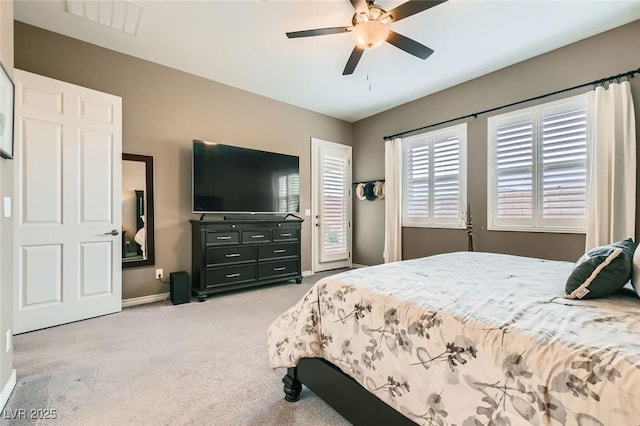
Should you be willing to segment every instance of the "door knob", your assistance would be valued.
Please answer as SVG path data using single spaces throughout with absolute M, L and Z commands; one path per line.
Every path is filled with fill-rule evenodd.
M 119 231 L 116 229 L 111 230 L 110 232 L 106 232 L 105 235 L 110 235 L 115 236 L 119 235 Z

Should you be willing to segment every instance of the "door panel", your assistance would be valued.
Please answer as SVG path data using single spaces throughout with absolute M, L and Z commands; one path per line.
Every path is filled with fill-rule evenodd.
M 19 333 L 120 311 L 121 307 L 121 209 L 121 165 L 122 137 L 121 98 L 15 69 L 16 89 L 16 161 L 14 169 L 14 190 L 18 199 L 14 235 L 16 283 L 14 318 L 15 333 Z
M 112 194 L 112 173 L 113 165 L 111 160 L 113 156 L 113 145 L 111 135 L 107 133 L 89 131 L 81 128 L 80 133 L 80 194 L 81 202 L 80 223 L 90 222 L 112 223 L 112 214 L 111 197 L 105 197 L 104 194 Z
M 27 308 L 45 304 L 56 304 L 62 302 L 61 265 L 61 245 L 42 245 L 40 246 L 22 247 L 22 252 L 20 258 L 19 282 L 21 287 L 19 293 L 19 302 L 21 308 Z
M 78 275 L 80 278 L 79 286 L 80 290 L 80 299 L 91 296 L 112 294 L 112 281 L 110 264 L 113 244 L 110 240 L 102 242 L 81 243 L 79 246 L 80 251 L 79 260 L 79 271 Z
M 33 86 L 26 86 L 22 88 L 22 105 L 37 108 L 41 110 L 57 114 L 63 114 L 63 92 L 58 90 L 49 90 L 35 85 Z
M 79 118 L 84 119 L 93 120 L 109 124 L 113 124 L 114 112 L 114 104 L 98 102 L 81 97 L 79 99 Z
M 313 241 L 313 263 L 315 272 L 351 266 L 351 171 L 351 147 L 317 139 L 312 139 L 312 202 L 314 222 Z
M 23 139 L 23 155 L 19 158 L 23 171 L 23 183 L 22 190 L 24 194 L 22 209 L 23 214 L 21 218 L 23 225 L 34 224 L 62 224 L 62 189 L 61 185 L 62 169 L 62 128 L 60 124 L 31 119 L 20 120 Z M 24 159 L 30 158 L 28 162 Z

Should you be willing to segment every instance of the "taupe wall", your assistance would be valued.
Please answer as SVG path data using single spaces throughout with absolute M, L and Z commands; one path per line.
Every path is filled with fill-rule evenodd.
M 302 209 L 310 208 L 309 137 L 315 137 L 354 145 L 354 181 L 384 178 L 384 151 L 383 136 L 532 97 L 603 77 L 638 68 L 637 42 L 640 38 L 640 20 L 625 26 L 540 56 L 351 124 L 72 39 L 20 23 L 15 23 L 15 67 L 124 97 L 124 152 L 154 155 L 156 170 L 156 235 L 157 265 L 167 272 L 190 269 L 190 236 L 188 220 L 195 217 L 190 213 L 190 144 L 193 137 L 298 155 L 301 159 Z M 469 176 L 469 196 L 476 229 L 474 240 L 477 250 L 500 252 L 573 261 L 583 253 L 583 235 L 486 231 L 486 115 L 468 122 Z M 384 201 L 365 202 L 355 200 L 354 205 L 354 263 L 381 264 L 384 238 Z M 408 258 L 467 248 L 464 231 L 407 227 L 404 231 L 403 255 Z M 153 267 L 124 271 L 123 297 L 128 298 L 163 292 L 168 289 L 153 279 Z M 303 226 L 303 269 L 310 270 L 310 220 Z M 637 106 L 635 114 L 640 115 L 640 77 L 631 81 Z
M 191 213 L 191 143 L 194 138 L 296 155 L 300 157 L 301 179 L 301 212 L 310 207 L 310 138 L 314 137 L 351 145 L 353 126 L 349 123 L 135 58 L 24 24 L 15 22 L 15 67 L 21 69 L 123 97 L 123 152 L 152 155 L 155 161 L 155 185 L 156 267 L 162 267 L 167 275 L 170 271 L 187 270 L 190 274 L 190 219 L 198 218 Z M 123 299 L 165 292 L 169 288 L 154 279 L 154 267 L 125 270 L 123 274 Z M 309 220 L 303 223 L 302 246 L 302 270 L 311 270 L 311 224 Z
M 13 308 L 13 282 L 12 278 L 13 264 L 13 218 L 4 218 L 4 214 L 0 214 L 0 341 L 0 392 L 3 391 L 13 371 L 13 363 L 12 350 L 5 353 L 5 344 L 6 332 L 12 328 Z M 11 76 L 13 76 L 13 64 L 14 60 L 13 53 L 13 3 L 9 1 L 0 1 L 0 60 Z M 13 161 L 0 159 L 0 201 L 7 197 L 13 198 Z M 0 410 L 4 408 L 0 405 Z
M 353 151 L 355 181 L 382 178 L 384 174 L 384 136 L 500 106 L 631 70 L 640 67 L 638 44 L 640 40 L 640 20 L 624 26 L 534 58 L 412 102 L 355 123 Z M 584 235 L 486 231 L 487 183 L 487 158 L 486 115 L 468 122 L 468 195 L 476 230 L 474 241 L 477 250 L 574 261 L 583 253 Z M 373 264 L 381 263 L 384 240 L 384 205 L 382 201 L 368 202 L 355 200 L 354 205 L 354 263 Z M 461 230 L 417 228 L 405 228 L 403 234 L 403 258 L 412 258 L 439 253 L 466 249 L 466 234 Z M 636 108 L 636 122 L 640 126 L 640 76 L 631 81 Z M 586 92 L 588 88 L 561 96 Z

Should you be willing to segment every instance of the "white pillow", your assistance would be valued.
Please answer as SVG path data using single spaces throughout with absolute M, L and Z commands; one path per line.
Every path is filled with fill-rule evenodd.
M 637 294 L 640 296 L 640 245 L 638 245 L 634 252 L 632 263 L 632 267 L 631 282 Z

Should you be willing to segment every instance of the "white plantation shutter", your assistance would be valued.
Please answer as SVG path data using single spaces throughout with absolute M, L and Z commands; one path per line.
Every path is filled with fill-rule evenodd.
M 462 227 L 463 208 L 466 204 L 465 180 L 466 172 L 466 123 L 433 132 L 426 133 L 403 140 L 404 157 L 403 162 L 403 226 Z
M 544 218 L 586 218 L 587 176 L 587 120 L 586 109 L 579 109 L 543 117 L 542 132 L 542 196 L 543 200 L 542 213 Z
M 433 188 L 433 216 L 446 218 L 448 217 L 459 218 L 461 213 L 460 198 L 460 139 L 456 136 L 449 136 L 439 140 L 434 141 L 433 155 L 434 159 Z
M 496 205 L 498 218 L 531 218 L 533 214 L 533 121 L 527 117 L 518 121 L 500 126 L 496 129 L 496 176 L 497 194 Z
M 492 117 L 488 120 L 489 142 L 489 229 L 501 229 L 567 232 L 583 232 L 586 224 L 588 120 L 584 94 L 574 97 Z
M 430 146 L 426 142 L 423 144 L 419 142 L 407 146 L 405 153 L 405 166 L 406 176 L 405 180 L 406 190 L 404 215 L 410 220 L 418 220 L 429 217 L 429 180 L 430 176 L 429 157 Z
M 322 247 L 321 256 L 321 261 L 334 260 L 348 256 L 348 217 L 347 213 L 348 201 L 347 161 L 344 157 L 332 156 L 326 153 L 321 159 L 322 189 L 324 196 L 321 201 L 321 243 Z

